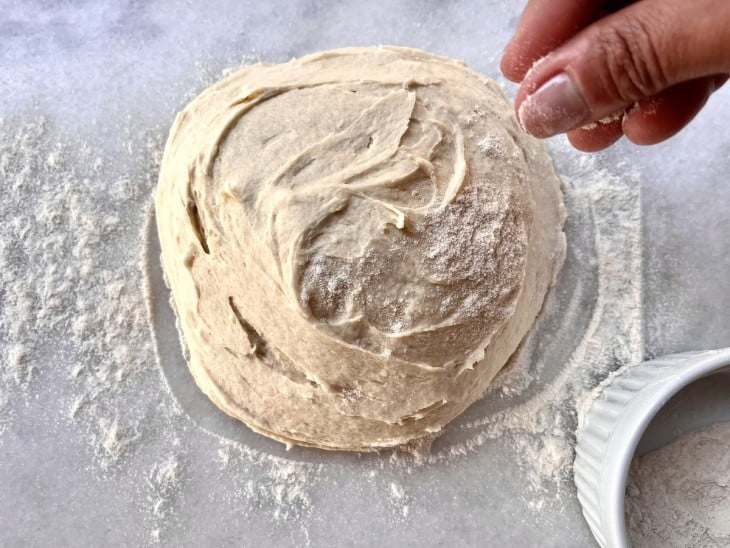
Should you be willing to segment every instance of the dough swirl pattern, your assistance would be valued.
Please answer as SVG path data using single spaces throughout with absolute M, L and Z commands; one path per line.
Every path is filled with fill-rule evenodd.
M 285 64 L 248 66 L 207 89 L 177 116 L 167 141 L 156 199 L 157 220 L 167 280 L 170 286 L 191 372 L 199 386 L 221 409 L 262 433 L 284 442 L 333 449 L 374 450 L 433 435 L 479 397 L 529 329 L 564 258 L 563 210 L 559 183 L 542 145 L 517 129 L 510 106 L 496 84 L 454 61 L 406 48 L 346 48 L 308 56 Z

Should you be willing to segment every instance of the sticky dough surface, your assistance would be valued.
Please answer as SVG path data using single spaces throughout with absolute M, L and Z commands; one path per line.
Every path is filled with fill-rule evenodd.
M 559 182 L 542 145 L 519 130 L 499 86 L 455 61 L 411 49 L 381 47 L 334 50 L 277 65 L 259 64 L 242 69 L 207 89 L 177 116 L 167 141 L 156 198 L 156 213 L 166 275 L 172 293 L 190 369 L 200 388 L 223 410 L 259 432 L 283 442 L 333 449 L 371 450 L 433 435 L 480 396 L 531 326 L 564 258 L 563 208 Z

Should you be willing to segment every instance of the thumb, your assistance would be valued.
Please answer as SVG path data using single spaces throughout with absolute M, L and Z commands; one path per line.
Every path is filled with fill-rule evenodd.
M 652 97 L 675 84 L 706 76 L 730 73 L 730 3 L 726 0 L 641 0 L 592 24 L 533 66 L 523 81 L 515 101 L 518 119 L 525 130 L 538 137 L 547 137 L 571 130 L 623 110 L 637 102 Z

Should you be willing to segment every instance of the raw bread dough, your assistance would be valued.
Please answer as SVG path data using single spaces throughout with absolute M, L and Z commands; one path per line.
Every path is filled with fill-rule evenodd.
M 564 211 L 559 182 L 542 144 L 518 130 L 510 105 L 496 84 L 456 61 L 403 47 L 346 48 L 317 54 L 279 65 L 261 64 L 243 68 L 207 89 L 177 116 L 166 145 L 156 197 L 157 220 L 165 267 L 192 373 L 201 389 L 223 410 L 259 432 L 283 442 L 331 449 L 374 450 L 433 435 L 482 395 L 530 327 L 565 256 Z

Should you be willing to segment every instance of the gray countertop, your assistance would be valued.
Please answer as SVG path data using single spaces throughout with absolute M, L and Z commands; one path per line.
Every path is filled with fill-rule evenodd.
M 502 81 L 498 71 L 499 54 L 518 18 L 521 3 L 479 0 L 364 2 L 337 1 L 241 2 L 226 0 L 195 2 L 169 0 L 104 2 L 0 0 L 0 115 L 11 128 L 43 117 L 66 142 L 86 142 L 111 158 L 136 135 L 165 132 L 177 110 L 225 68 L 256 59 L 278 62 L 310 52 L 349 45 L 394 44 L 416 47 L 465 60 L 472 68 Z M 165 491 L 164 469 L 150 455 L 139 482 L 127 481 L 136 472 L 131 468 L 119 476 L 79 449 L 89 435 L 47 416 L 70 396 L 45 381 L 16 401 L 10 426 L 0 430 L 0 545 L 139 544 L 153 540 L 176 545 L 210 544 L 247 545 L 262 542 L 325 545 L 332 541 L 332 530 L 323 523 L 343 510 L 316 489 L 305 495 L 307 504 L 278 522 L 257 519 L 255 504 L 234 518 L 239 492 L 194 473 L 198 453 L 213 452 L 228 464 L 227 448 L 214 441 L 188 448 L 183 467 L 187 478 L 185 507 L 170 507 L 170 525 L 146 514 L 132 503 Z M 596 156 L 603 165 L 628 166 L 639 175 L 641 188 L 644 354 L 650 357 L 677 351 L 716 348 L 730 344 L 730 86 L 716 93 L 696 120 L 674 139 L 648 149 L 624 142 Z M 441 510 L 454 518 L 433 520 L 433 516 L 419 511 L 383 526 L 356 521 L 367 514 L 354 500 L 342 511 L 352 511 L 352 521 L 339 517 L 337 530 L 342 544 L 446 544 L 458 539 L 467 545 L 524 541 L 543 546 L 585 546 L 590 538 L 573 496 L 559 502 L 569 509 L 562 524 L 549 520 L 537 523 L 508 502 L 515 479 L 506 474 L 491 475 L 494 484 L 477 497 L 464 482 L 432 487 L 444 503 Z M 415 485 L 411 496 L 394 482 L 382 507 L 419 497 Z M 289 532 L 288 521 L 312 521 L 311 531 Z M 328 475 L 332 483 L 347 490 L 347 472 Z M 322 473 L 309 455 L 304 476 Z M 65 359 L 63 351 L 45 362 L 50 371 Z M 260 474 L 253 464 L 240 465 L 239 475 Z M 510 456 L 496 453 L 490 467 L 499 468 Z M 193 434 L 194 423 L 186 424 L 174 440 Z M 13 341 L 0 333 L 4 356 Z M 27 335 L 42 343 L 47 334 L 41 330 Z M 139 234 L 144 218 L 141 213 L 133 215 Z M 144 446 L 133 457 L 144 460 Z M 344 470 L 353 462 L 335 462 Z M 504 84 L 510 94 L 515 86 Z

